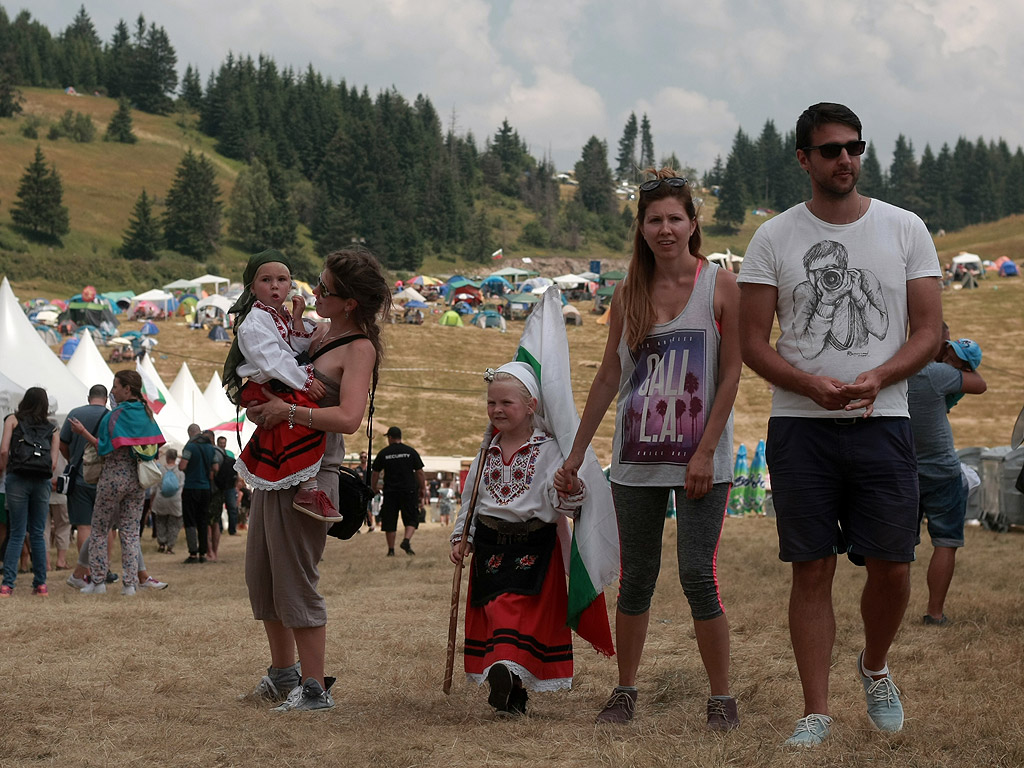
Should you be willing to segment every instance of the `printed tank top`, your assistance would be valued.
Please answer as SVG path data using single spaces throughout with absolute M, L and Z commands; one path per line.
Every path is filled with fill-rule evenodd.
M 633 486 L 681 486 L 685 481 L 686 466 L 700 441 L 716 394 L 720 335 L 715 320 L 713 302 L 718 266 L 704 261 L 698 273 L 694 288 L 683 310 L 671 321 L 654 325 L 637 350 L 629 350 L 624 331 L 617 347 L 621 368 L 610 478 L 616 483 Z M 733 415 L 732 411 L 715 450 L 713 483 L 732 482 Z

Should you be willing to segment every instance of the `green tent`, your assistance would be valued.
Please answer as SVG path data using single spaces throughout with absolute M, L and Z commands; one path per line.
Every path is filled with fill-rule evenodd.
M 464 324 L 460 314 L 452 310 L 448 310 L 441 315 L 439 319 L 439 324 L 445 326 L 451 326 L 462 327 Z

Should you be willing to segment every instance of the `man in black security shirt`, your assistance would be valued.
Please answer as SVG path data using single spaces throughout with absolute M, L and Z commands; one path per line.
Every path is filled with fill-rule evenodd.
M 401 548 L 409 555 L 415 554 L 409 542 L 419 523 L 419 507 L 427 505 L 428 499 L 423 464 L 416 450 L 402 443 L 401 429 L 393 425 L 385 432 L 390 444 L 378 453 L 372 464 L 371 487 L 376 493 L 381 472 L 384 473 L 384 496 L 381 512 L 381 528 L 385 532 L 388 548 L 387 556 L 393 556 L 399 511 L 405 528 Z

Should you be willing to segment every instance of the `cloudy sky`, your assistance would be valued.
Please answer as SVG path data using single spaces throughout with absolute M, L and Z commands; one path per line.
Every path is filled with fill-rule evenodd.
M 1007 0 L 715 0 L 701 5 L 678 0 L 171 0 L 83 0 L 103 41 L 108 41 L 119 18 L 132 23 L 139 13 L 166 29 L 177 52 L 180 72 L 188 62 L 198 66 L 204 82 L 228 52 L 269 55 L 280 65 L 304 69 L 308 63 L 324 75 L 375 91 L 393 86 L 409 99 L 425 93 L 444 117 L 454 116 L 459 133 L 472 130 L 481 145 L 506 116 L 536 156 L 551 154 L 559 168 L 570 168 L 591 134 L 608 141 L 611 162 L 629 112 L 649 114 L 657 158 L 674 151 L 683 163 L 705 171 L 719 154 L 725 159 L 738 127 L 756 136 L 769 118 L 783 134 L 807 105 L 823 100 L 844 102 L 859 114 L 886 167 L 898 133 L 911 138 L 918 156 L 927 143 L 935 150 L 962 137 L 1007 140 L 1013 150 L 1024 143 L 1024 44 L 1024 2 Z M 11 18 L 24 6 L 56 35 L 71 22 L 82 0 L 0 0 Z

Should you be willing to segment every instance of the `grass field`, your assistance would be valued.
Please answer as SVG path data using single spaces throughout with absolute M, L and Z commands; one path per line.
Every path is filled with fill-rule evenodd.
M 429 523 L 413 538 L 417 555 L 385 559 L 383 535 L 365 532 L 347 543 L 330 540 L 320 570 L 329 612 L 326 673 L 338 676 L 331 712 L 281 715 L 235 697 L 252 689 L 268 663 L 263 633 L 249 612 L 242 569 L 245 534 L 223 540 L 219 564 L 181 566 L 181 556 L 158 555 L 147 533 L 143 544 L 150 572 L 172 584 L 168 590 L 123 599 L 115 588 L 103 596 L 82 596 L 62 583 L 65 573 L 52 574 L 49 599 L 31 597 L 28 574 L 20 576 L 13 598 L 0 602 L 4 726 L 0 763 L 4 768 L 150 766 L 451 766 L 740 766 L 919 766 L 1015 768 L 1024 763 L 1021 645 L 1024 599 L 1018 565 L 1024 557 L 1024 536 L 970 529 L 946 609 L 956 623 L 944 628 L 922 627 L 928 545 L 919 548 L 910 607 L 889 659 L 908 717 L 904 732 L 886 736 L 871 729 L 853 664 L 861 644 L 857 601 L 864 573 L 841 561 L 834 581 L 838 631 L 832 678 L 833 739 L 809 755 L 781 748 L 802 708 L 786 623 L 788 569 L 778 560 L 774 527 L 770 518 L 728 519 L 719 553 L 719 579 L 732 630 L 732 690 L 739 700 L 742 728 L 724 736 L 702 730 L 706 683 L 674 565 L 674 521 L 667 521 L 662 577 L 654 600 L 650 635 L 640 670 L 638 718 L 626 728 L 596 727 L 592 722 L 616 680 L 615 663 L 576 641 L 576 676 L 572 692 L 531 695 L 529 717 L 515 721 L 494 721 L 483 690 L 463 680 L 460 653 L 451 696 L 441 694 L 452 567 L 447 560 L 447 529 Z

